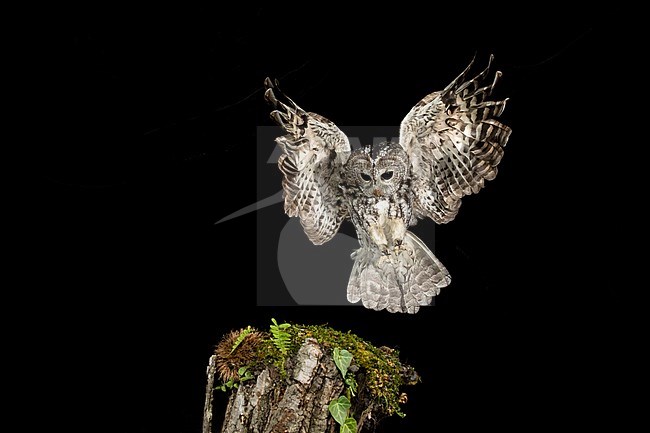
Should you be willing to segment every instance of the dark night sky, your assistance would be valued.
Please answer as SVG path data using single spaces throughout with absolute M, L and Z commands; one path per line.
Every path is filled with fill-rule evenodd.
M 52 343 L 54 386 L 68 390 L 65 408 L 55 414 L 66 427 L 91 419 L 98 426 L 91 431 L 179 433 L 200 431 L 205 366 L 213 346 L 225 331 L 250 324 L 265 328 L 271 319 L 324 324 L 356 332 L 375 343 L 398 347 L 421 374 L 424 382 L 411 390 L 404 420 L 390 420 L 383 431 L 430 432 L 437 422 L 480 422 L 486 426 L 518 425 L 507 414 L 512 410 L 536 423 L 548 415 L 529 402 L 539 389 L 558 388 L 552 411 L 572 413 L 570 402 L 596 386 L 580 368 L 587 355 L 609 350 L 608 317 L 587 314 L 594 306 L 612 308 L 622 296 L 608 283 L 593 251 L 607 244 L 607 229 L 596 235 L 587 226 L 597 191 L 585 181 L 584 166 L 603 164 L 583 149 L 597 149 L 609 141 L 607 128 L 594 128 L 601 118 L 598 85 L 608 79 L 603 57 L 611 64 L 622 55 L 605 43 L 602 22 L 589 17 L 556 19 L 554 11 L 530 11 L 509 22 L 490 9 L 475 12 L 470 20 L 460 19 L 464 12 L 441 13 L 435 18 L 416 10 L 363 13 L 323 11 L 293 25 L 280 9 L 239 7 L 227 13 L 217 8 L 79 11 L 83 16 L 41 41 L 48 51 L 41 80 L 48 86 L 43 109 L 48 142 L 39 147 L 33 168 L 39 219 L 39 273 L 55 288 L 41 299 L 48 322 L 41 339 Z M 304 108 L 321 113 L 341 125 L 395 125 L 421 97 L 448 84 L 476 53 L 481 64 L 491 52 L 504 76 L 498 95 L 512 98 L 502 119 L 514 129 L 498 176 L 480 195 L 466 199 L 457 220 L 437 230 L 436 253 L 454 275 L 454 283 L 441 294 L 436 307 L 424 309 L 416 316 L 399 316 L 357 308 L 305 307 L 264 308 L 255 306 L 256 214 L 251 214 L 218 226 L 213 222 L 256 200 L 256 126 L 272 124 L 262 97 L 262 82 L 266 75 L 281 78 L 284 90 Z M 573 381 L 563 382 L 556 373 L 571 371 Z M 89 384 L 98 388 L 94 399 L 86 398 Z M 582 264 L 575 258 L 586 254 L 595 261 Z M 498 390 L 506 401 L 496 402 L 493 391 Z M 217 414 L 225 407 L 225 398 L 217 402 Z M 279 204 L 266 211 L 283 212 Z M 541 17 L 539 25 L 528 20 Z

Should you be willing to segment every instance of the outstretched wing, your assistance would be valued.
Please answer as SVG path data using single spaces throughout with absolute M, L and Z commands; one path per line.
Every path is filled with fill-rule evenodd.
M 502 73 L 497 71 L 491 84 L 484 86 L 482 82 L 488 74 L 494 56 L 490 56 L 488 66 L 473 79 L 465 81 L 466 76 L 473 64 L 473 60 L 463 72 L 442 91 L 431 93 L 414 106 L 400 125 L 400 144 L 409 155 L 412 167 L 412 188 L 415 194 L 414 205 L 415 214 L 420 218 L 429 217 L 437 223 L 445 223 L 454 219 L 465 195 L 478 193 L 484 187 L 484 182 L 495 178 L 511 129 L 496 120 L 504 111 L 507 100 L 495 101 L 487 100 Z
M 306 234 L 314 244 L 319 245 L 329 241 L 336 233 L 348 213 L 339 186 L 342 168 L 350 154 L 350 145 L 347 136 L 332 122 L 317 114 L 306 112 L 280 91 L 277 80 L 273 83 L 268 77 L 265 81 L 265 98 L 275 109 L 270 115 L 288 134 L 275 139 L 283 152 L 278 161 L 279 168 L 283 174 L 284 210 L 287 215 L 299 218 Z

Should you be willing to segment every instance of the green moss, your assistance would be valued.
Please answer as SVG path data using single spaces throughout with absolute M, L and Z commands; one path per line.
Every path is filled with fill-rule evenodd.
M 265 337 L 262 341 L 258 349 L 258 355 L 259 359 L 251 364 L 251 369 L 262 369 L 269 365 L 274 365 L 284 378 L 286 375 L 285 364 L 287 357 L 295 353 L 295 349 L 292 344 L 286 357 L 273 342 L 271 334 L 265 333 Z

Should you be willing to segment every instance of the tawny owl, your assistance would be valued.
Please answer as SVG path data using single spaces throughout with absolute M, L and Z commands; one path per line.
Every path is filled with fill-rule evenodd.
M 351 256 L 355 260 L 347 289 L 347 299 L 354 303 L 361 301 L 366 308 L 414 314 L 452 281 L 447 270 L 420 239 L 407 229 L 420 219 L 430 218 L 439 225 L 453 220 L 465 195 L 479 193 L 485 181 L 494 179 L 511 129 L 496 120 L 504 110 L 507 100 L 492 101 L 487 99 L 502 73 L 497 71 L 491 84 L 483 85 L 493 59 L 491 55 L 488 66 L 472 79 L 465 80 L 473 62 L 442 91 L 431 93 L 414 106 L 401 123 L 399 141 L 366 146 L 352 152 L 348 138 L 334 123 L 319 115 L 305 111 L 279 91 L 278 83 L 266 78 L 265 99 L 275 107 L 270 116 L 288 133 L 276 139 L 283 152 L 278 161 L 283 176 L 284 210 L 290 217 L 298 217 L 309 240 L 317 245 L 327 242 L 336 234 L 344 219 L 351 219 L 361 245 Z

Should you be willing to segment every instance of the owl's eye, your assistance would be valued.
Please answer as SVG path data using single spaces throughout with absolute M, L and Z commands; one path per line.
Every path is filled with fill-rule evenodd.
M 384 180 L 390 180 L 393 176 L 393 171 L 387 171 L 381 174 L 381 178 Z
M 361 178 L 365 181 L 367 182 L 371 180 L 371 176 L 365 173 L 360 173 Z

